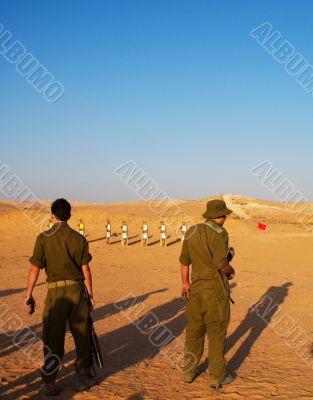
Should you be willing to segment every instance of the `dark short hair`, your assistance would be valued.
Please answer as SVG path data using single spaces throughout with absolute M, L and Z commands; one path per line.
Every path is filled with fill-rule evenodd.
M 65 199 L 61 198 L 54 201 L 51 206 L 51 210 L 52 214 L 54 214 L 58 220 L 63 221 L 67 221 L 71 216 L 71 206 L 69 202 Z

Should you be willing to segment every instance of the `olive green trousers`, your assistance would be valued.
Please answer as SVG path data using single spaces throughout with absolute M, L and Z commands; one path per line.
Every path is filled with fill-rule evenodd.
M 48 289 L 43 316 L 43 333 L 44 355 L 45 360 L 44 365 L 41 370 L 42 374 L 42 378 L 44 382 L 50 382 L 55 380 L 64 354 L 64 346 L 65 334 L 67 322 L 69 322 L 69 327 L 75 342 L 77 358 L 75 364 L 75 370 L 80 375 L 85 375 L 89 373 L 93 365 L 91 346 L 91 338 L 89 328 L 89 313 L 88 298 L 83 283 L 69 285 L 59 286 Z
M 221 384 L 226 373 L 226 362 L 224 357 L 226 340 L 226 336 L 230 318 L 230 309 L 229 298 L 217 289 L 210 289 L 206 288 L 197 293 L 190 293 L 187 304 L 186 311 L 187 322 L 185 346 L 184 374 L 192 375 L 195 374 L 196 370 L 202 356 L 204 348 L 205 335 L 207 334 L 209 344 L 208 371 L 208 375 L 209 384 Z

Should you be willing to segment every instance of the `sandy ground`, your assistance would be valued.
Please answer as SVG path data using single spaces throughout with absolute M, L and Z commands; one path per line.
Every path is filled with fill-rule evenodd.
M 190 386 L 182 382 L 177 361 L 182 354 L 185 328 L 184 303 L 179 299 L 180 279 L 178 260 L 181 244 L 174 232 L 170 231 L 169 245 L 166 249 L 158 246 L 160 216 L 145 203 L 134 203 L 110 205 L 75 205 L 71 225 L 76 229 L 80 217 L 86 224 L 86 234 L 93 257 L 92 266 L 96 307 L 93 315 L 104 358 L 104 368 L 98 371 L 98 385 L 83 393 L 76 393 L 73 365 L 75 354 L 73 340 L 68 332 L 66 336 L 64 365 L 60 374 L 61 399 L 232 399 L 313 399 L 312 356 L 313 329 L 312 260 L 313 235 L 301 226 L 282 204 L 228 195 L 227 202 L 237 205 L 237 215 L 233 215 L 226 223 L 236 254 L 233 264 L 238 272 L 232 286 L 232 295 L 236 302 L 232 307 L 232 316 L 229 329 L 227 355 L 229 370 L 237 374 L 234 383 L 217 393 L 208 388 L 206 376 L 206 354 L 204 354 L 197 379 Z M 34 293 L 37 303 L 36 313 L 30 317 L 24 310 L 22 305 L 30 256 L 38 229 L 26 215 L 11 204 L 1 201 L 0 206 L 0 241 L 1 245 L 0 268 L 1 279 L 0 298 L 0 399 L 12 399 L 41 398 L 39 394 L 40 382 L 38 366 L 41 358 L 40 342 L 27 346 L 27 337 L 23 338 L 20 329 L 29 327 L 36 335 L 41 335 L 41 318 L 46 290 L 45 276 L 43 272 Z M 107 217 L 111 219 L 113 232 L 119 233 L 122 219 L 128 219 L 130 234 L 129 248 L 121 248 L 119 235 L 113 237 L 110 247 L 104 241 L 105 225 Z M 179 202 L 179 206 L 196 222 L 200 222 L 207 199 L 197 201 Z M 140 246 L 140 226 L 143 220 L 150 224 L 150 244 L 146 249 Z M 163 332 L 171 332 L 173 340 L 161 348 L 156 328 Z M 153 328 L 145 331 L 141 316 L 154 321 Z M 267 231 L 257 230 L 257 222 L 267 223 Z M 239 217 L 245 214 L 250 215 L 246 220 Z M 258 304 L 252 309 L 251 304 Z

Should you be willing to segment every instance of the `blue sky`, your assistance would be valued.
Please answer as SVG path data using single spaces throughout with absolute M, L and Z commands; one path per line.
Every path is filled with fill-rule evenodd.
M 309 1 L 235 1 L 169 0 L 55 1 L 51 2 L 2 0 L 0 4 L 0 23 L 14 35 L 65 88 L 64 96 L 55 103 L 49 103 L 0 55 L 1 94 L 0 107 L 1 162 L 6 163 L 39 198 L 54 198 L 62 196 L 83 201 L 104 202 L 136 200 L 137 196 L 112 171 L 121 164 L 133 159 L 171 198 L 194 199 L 222 193 L 234 193 L 270 199 L 274 197 L 248 171 L 267 158 L 309 198 L 313 199 L 311 180 L 313 135 L 313 96 L 307 93 L 249 34 L 252 29 L 267 21 L 313 65 L 312 20 L 313 3 Z

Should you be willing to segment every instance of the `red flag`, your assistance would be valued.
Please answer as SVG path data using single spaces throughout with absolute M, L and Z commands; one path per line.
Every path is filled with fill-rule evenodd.
M 266 225 L 262 223 L 258 223 L 258 229 L 262 230 L 266 230 Z

